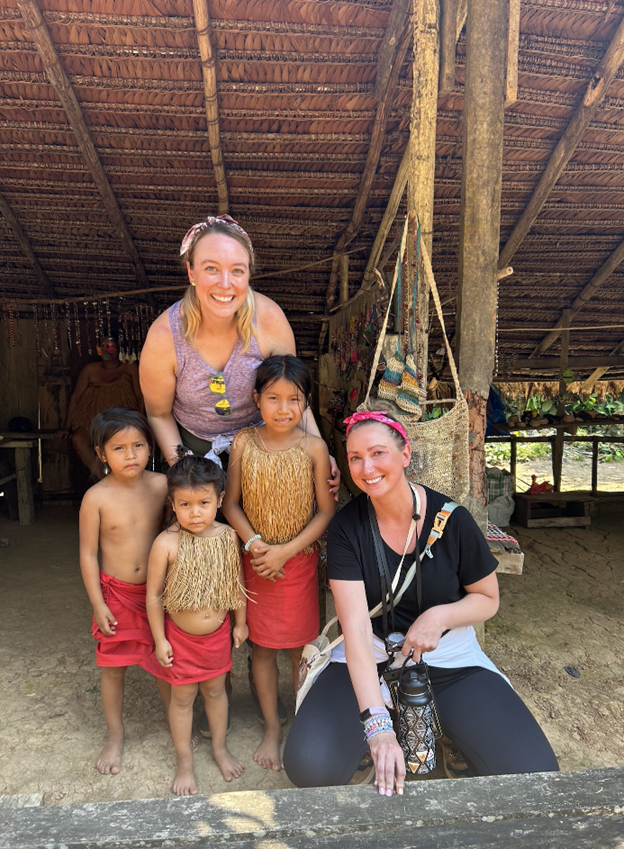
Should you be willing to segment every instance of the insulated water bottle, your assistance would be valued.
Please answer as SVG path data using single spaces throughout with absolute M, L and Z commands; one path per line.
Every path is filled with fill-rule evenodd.
M 404 667 L 399 681 L 397 698 L 398 704 L 398 741 L 403 751 L 407 768 L 413 774 L 427 774 L 436 768 L 435 741 L 435 713 L 426 665 L 422 661 L 410 667 Z

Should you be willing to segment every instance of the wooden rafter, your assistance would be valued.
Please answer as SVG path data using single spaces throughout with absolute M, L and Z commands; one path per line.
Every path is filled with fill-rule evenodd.
M 29 240 L 19 220 L 2 194 L 0 192 L 0 212 L 5 218 L 12 229 L 23 251 L 34 270 L 36 275 L 46 294 L 53 298 L 55 295 L 54 287 L 46 274 L 43 270 L 32 248 Z
M 207 0 L 193 0 L 193 9 L 198 43 L 201 59 L 208 138 L 209 142 L 214 174 L 218 195 L 218 209 L 220 214 L 227 213 L 229 209 L 228 189 L 223 161 L 219 123 L 219 114 L 217 96 L 216 61 L 210 38 L 210 21 Z
M 624 59 L 624 15 L 598 67 L 592 76 L 582 99 L 550 158 L 542 176 L 530 200 L 500 254 L 499 267 L 508 266 L 517 249 L 535 221 L 569 160 L 574 153 L 590 121 L 604 97 L 608 88 Z
M 364 212 L 378 164 L 384 139 L 387 116 L 391 106 L 391 99 L 390 93 L 394 87 L 408 47 L 407 29 L 411 0 L 394 0 L 393 7 L 379 54 L 377 77 L 385 81 L 383 92 L 376 87 L 375 96 L 378 103 L 364 170 L 354 205 L 351 220 L 337 242 L 326 297 L 326 304 L 328 312 L 334 301 L 338 281 L 339 267 L 338 256 L 356 235 L 361 225 Z
M 588 284 L 584 287 L 574 300 L 569 307 L 571 317 L 575 316 L 596 293 L 608 278 L 620 265 L 624 260 L 624 241 L 622 241 L 595 273 Z M 531 358 L 538 357 L 553 344 L 562 332 L 563 320 L 563 315 L 556 323 L 553 328 L 536 347 L 531 354 Z
M 149 282 L 143 264 L 124 219 L 86 124 L 79 104 L 70 82 L 60 63 L 59 57 L 51 38 L 49 31 L 35 0 L 16 0 L 24 21 L 35 44 L 49 81 L 56 91 L 66 113 L 68 120 L 96 185 L 100 193 L 110 220 L 123 245 L 133 267 L 137 279 L 143 287 L 149 287 Z
M 447 94 L 454 90 L 455 83 L 456 46 L 461 32 L 466 21 L 467 11 L 467 0 L 442 0 L 441 7 L 440 38 L 440 56 L 439 95 Z

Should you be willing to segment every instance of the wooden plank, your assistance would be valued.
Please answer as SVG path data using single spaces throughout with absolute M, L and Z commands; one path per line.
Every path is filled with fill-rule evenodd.
M 455 75 L 456 53 L 459 0 L 441 0 L 440 49 L 439 94 L 443 95 L 453 91 L 455 84 Z
M 494 369 L 497 302 L 497 266 L 500 231 L 504 105 L 504 76 L 506 45 L 507 7 L 501 0 L 470 0 L 468 5 L 463 123 L 463 158 L 460 214 L 459 275 L 456 355 L 458 363 L 460 382 L 468 403 L 470 436 L 470 492 L 464 502 L 484 532 L 487 525 L 487 510 L 484 443 L 486 426 L 486 406 Z
M 517 476 L 517 441 L 515 436 L 510 437 L 510 473 L 512 477 L 515 491 Z
M 601 61 L 591 77 L 583 97 L 551 156 L 539 182 L 521 216 L 500 254 L 499 267 L 510 265 L 512 257 L 537 218 L 564 169 L 575 151 L 582 136 L 603 99 L 624 58 L 624 15 Z
M 533 519 L 527 519 L 526 528 L 571 527 L 587 527 L 591 525 L 591 518 L 582 516 L 577 517 L 567 516 Z
M 596 494 L 598 490 L 598 461 L 599 439 L 594 436 L 592 440 L 592 466 L 591 470 L 592 488 L 592 494 Z
M 22 249 L 33 269 L 45 293 L 54 299 L 55 293 L 54 287 L 47 275 L 42 268 L 33 250 L 29 240 L 19 220 L 10 206 L 4 195 L 0 192 L 0 211 L 7 221 L 14 233 Z
M 591 393 L 596 382 L 602 378 L 609 368 L 608 366 L 604 366 L 597 369 L 591 374 L 587 380 L 583 382 L 580 389 L 581 393 Z M 610 357 L 624 352 L 624 339 L 610 352 Z
M 6 320 L 0 320 L 0 339 L 2 339 L 2 350 L 0 357 L 0 430 L 8 433 L 8 423 L 13 417 L 22 416 L 31 421 L 34 428 L 37 424 L 37 362 L 34 324 L 32 320 L 19 319 L 19 328 L 14 323 L 14 333 L 18 328 L 21 339 L 21 344 L 7 346 L 5 341 L 8 329 Z
M 0 478 L 0 486 L 1 486 L 11 481 L 16 480 L 17 476 L 17 474 L 16 473 L 12 473 Z
M 349 255 L 347 254 L 340 257 L 339 269 L 340 275 L 340 288 L 339 305 L 345 305 L 349 299 Z
M 81 152 L 101 196 L 110 221 L 127 254 L 137 279 L 142 286 L 149 287 L 149 281 L 140 257 L 119 206 L 83 116 L 82 111 L 70 82 L 62 66 L 57 52 L 36 0 L 16 0 L 23 19 L 36 46 L 47 77 L 60 99 Z
M 507 0 L 508 6 L 507 49 L 506 67 L 505 88 L 505 108 L 511 105 L 517 101 L 518 85 L 518 63 L 520 32 L 520 0 Z
M 569 502 L 584 502 L 591 503 L 597 499 L 589 492 L 574 490 L 575 491 L 540 493 L 531 493 L 525 492 L 515 493 L 514 498 L 530 502 L 534 502 L 557 503 L 561 504 Z
M 552 459 L 553 479 L 554 491 L 559 492 L 561 488 L 562 468 L 564 444 L 563 436 L 565 436 L 562 429 L 557 430 L 552 443 Z
M 505 552 L 501 553 L 497 552 L 493 552 L 493 556 L 497 559 L 498 563 L 496 570 L 496 572 L 506 574 L 514 574 L 519 575 L 523 573 L 524 556 L 523 552 L 514 553 L 510 552 Z
M 34 523 L 34 502 L 32 480 L 32 463 L 30 445 L 29 443 L 24 443 L 29 447 L 15 447 L 15 458 L 18 500 L 19 518 L 19 525 L 26 526 Z
M 207 131 L 218 197 L 218 209 L 220 214 L 227 213 L 229 209 L 228 190 L 222 153 L 219 124 L 219 116 L 217 96 L 216 62 L 210 39 L 210 20 L 207 0 L 193 0 L 193 8 L 197 38 L 201 59 L 207 127 Z
M 624 355 L 609 355 L 607 356 L 585 357 L 570 357 L 568 361 L 568 369 L 574 370 L 597 368 L 602 366 L 613 367 L 619 367 L 624 366 Z M 558 372 L 560 367 L 560 357 L 538 357 L 536 358 L 519 359 L 514 362 L 514 369 L 526 369 Z

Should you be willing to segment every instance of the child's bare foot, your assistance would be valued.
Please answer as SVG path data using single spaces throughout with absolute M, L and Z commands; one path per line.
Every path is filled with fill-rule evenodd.
M 107 732 L 103 748 L 96 763 L 96 767 L 101 774 L 111 774 L 115 775 L 119 773 L 121 768 L 124 738 L 123 729 L 117 732 Z
M 274 730 L 266 728 L 263 740 L 254 754 L 254 761 L 266 769 L 272 769 L 278 772 L 283 768 L 279 748 L 282 737 L 281 726 Z
M 243 771 L 244 765 L 238 759 L 233 756 L 225 746 L 221 749 L 217 749 L 213 746 L 211 752 L 212 756 L 219 767 L 223 777 L 226 782 L 239 778 Z
M 192 759 L 192 756 L 190 760 L 185 759 L 178 762 L 178 766 L 172 786 L 173 793 L 178 796 L 182 796 L 197 795 L 198 791 L 195 778 Z

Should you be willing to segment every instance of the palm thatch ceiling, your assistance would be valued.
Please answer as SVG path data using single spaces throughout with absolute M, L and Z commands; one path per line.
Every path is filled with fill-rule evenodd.
M 184 280 L 176 255 L 185 229 L 220 205 L 206 114 L 205 88 L 193 0 L 42 0 L 38 3 L 55 51 L 111 191 L 102 189 L 57 87 L 53 86 L 19 0 L 3 0 L 0 16 L 0 299 L 67 297 L 141 288 L 179 286 Z M 257 288 L 277 300 L 292 320 L 300 349 L 315 352 L 330 279 L 330 262 L 285 275 L 277 272 L 329 258 L 352 218 L 380 105 L 374 94 L 380 56 L 387 47 L 392 2 L 376 0 L 208 0 L 209 37 L 214 59 L 220 144 L 230 212 L 251 234 L 259 261 Z M 500 283 L 500 359 L 529 356 L 546 333 L 531 328 L 552 327 L 624 238 L 624 73 L 620 69 L 539 216 L 513 258 L 514 274 Z M 555 146 L 569 122 L 624 13 L 623 0 L 521 0 L 518 98 L 505 112 L 501 246 L 505 242 L 526 205 Z M 460 35 L 457 46 L 454 89 L 438 99 L 433 262 L 452 330 L 457 271 L 465 37 Z M 386 89 L 382 148 L 356 235 L 349 241 L 349 294 L 356 293 L 408 139 L 412 93 L 411 38 L 394 44 L 400 67 Z M 624 272 L 616 268 L 574 318 L 573 325 L 624 324 Z M 570 355 L 609 354 L 624 337 L 624 327 L 572 333 Z M 156 294 L 160 308 L 179 297 L 178 290 Z M 510 326 L 527 328 L 521 333 L 505 332 Z

